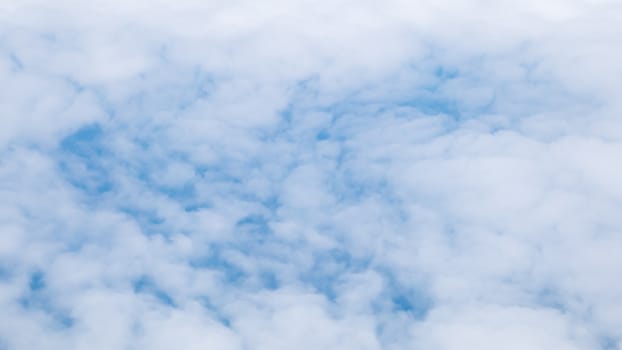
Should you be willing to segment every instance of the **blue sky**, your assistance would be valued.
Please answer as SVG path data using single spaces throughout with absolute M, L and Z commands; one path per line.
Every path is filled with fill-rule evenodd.
M 617 350 L 622 343 L 622 222 L 621 215 L 622 93 L 619 40 L 622 5 L 608 0 L 497 1 L 470 0 L 357 2 L 353 1 L 94 1 L 87 6 L 74 0 L 45 1 L 31 0 L 0 4 L 0 349 L 367 349 L 494 349 Z

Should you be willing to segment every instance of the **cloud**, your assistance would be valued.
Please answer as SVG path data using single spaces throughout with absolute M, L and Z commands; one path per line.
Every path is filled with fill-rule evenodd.
M 93 2 L 86 6 L 75 1 L 34 1 L 0 4 L 0 74 L 3 84 L 0 101 L 0 349 L 128 349 L 140 348 L 255 349 L 328 348 L 351 349 L 619 349 L 622 341 L 622 285 L 619 281 L 622 222 L 619 218 L 621 131 L 618 33 L 622 8 L 614 1 L 563 0 L 546 2 L 424 1 L 353 2 L 269 1 Z

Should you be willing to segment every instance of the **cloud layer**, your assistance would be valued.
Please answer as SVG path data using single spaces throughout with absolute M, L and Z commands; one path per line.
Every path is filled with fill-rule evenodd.
M 502 1 L 279 1 L 90 1 L 8 1 L 0 6 L 0 228 L 0 349 L 442 349 L 620 349 L 622 338 L 622 181 L 622 99 L 621 66 L 622 4 L 608 0 Z

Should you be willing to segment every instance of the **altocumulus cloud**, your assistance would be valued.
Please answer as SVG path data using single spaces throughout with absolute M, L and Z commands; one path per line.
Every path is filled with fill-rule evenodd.
M 490 1 L 478 0 L 402 1 L 218 1 L 23 1 L 3 1 L 0 11 L 0 349 L 433 349 L 496 349 L 615 350 L 622 344 L 622 143 L 622 3 L 611 0 Z

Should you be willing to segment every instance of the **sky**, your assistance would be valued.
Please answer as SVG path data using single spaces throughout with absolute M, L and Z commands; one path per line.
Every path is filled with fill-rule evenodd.
M 0 350 L 60 349 L 375 350 L 618 350 L 622 349 L 622 47 L 622 3 L 616 0 L 384 0 L 263 0 L 106 0 L 0 1 Z

